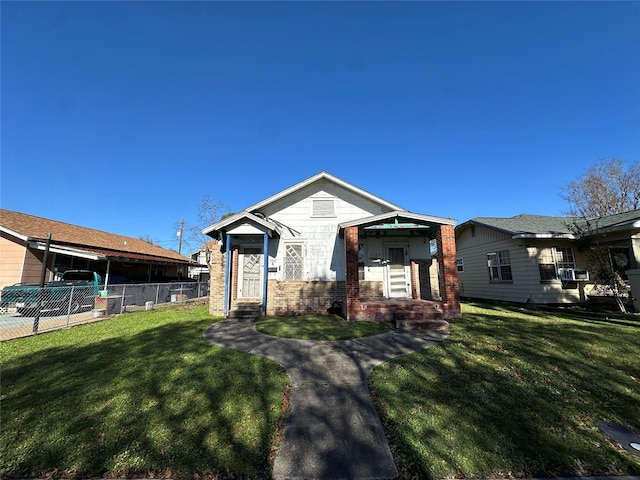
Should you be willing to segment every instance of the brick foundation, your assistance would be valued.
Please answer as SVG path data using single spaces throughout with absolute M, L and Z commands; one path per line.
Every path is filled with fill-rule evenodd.
M 267 307 L 266 315 L 285 315 L 311 313 L 322 314 L 327 314 L 327 309 L 332 306 L 334 301 L 345 302 L 345 282 L 339 281 L 287 281 L 269 280 L 268 284 Z

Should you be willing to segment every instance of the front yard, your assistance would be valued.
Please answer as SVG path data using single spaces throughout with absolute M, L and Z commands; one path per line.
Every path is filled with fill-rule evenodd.
M 281 418 L 287 376 L 277 364 L 263 358 L 216 347 L 203 340 L 202 331 L 216 320 L 202 306 L 134 313 L 64 331 L 5 342 L 0 346 L 2 419 L 0 432 L 1 478 L 39 476 L 159 476 L 179 478 L 226 476 L 268 478 L 276 425 Z M 594 424 L 598 421 L 616 421 L 640 433 L 640 320 L 592 320 L 506 307 L 463 305 L 463 318 L 452 321 L 451 334 L 441 345 L 382 364 L 370 376 L 370 387 L 382 418 L 402 478 L 428 478 L 579 475 L 594 474 L 640 474 L 640 458 L 621 452 Z M 344 338 L 347 326 L 336 319 L 315 319 L 312 329 L 309 323 L 268 320 L 260 328 L 284 335 L 311 338 Z
M 217 319 L 208 314 L 205 306 L 127 314 L 106 321 L 33 337 L 4 342 L 1 347 L 2 428 L 0 434 L 0 476 L 66 476 L 89 477 L 111 475 L 160 476 L 190 479 L 196 471 L 204 475 L 229 472 L 268 478 L 270 449 L 275 425 L 281 414 L 281 407 L 287 376 L 277 364 L 265 358 L 213 346 L 202 338 L 203 331 Z
M 397 465 L 405 478 L 500 477 L 514 476 L 539 477 L 617 474 L 640 474 L 640 457 L 624 453 L 595 426 L 598 421 L 619 422 L 640 434 L 640 320 L 596 320 L 507 307 L 463 304 L 463 318 L 452 320 L 451 334 L 440 346 L 390 361 L 378 367 L 370 378 L 370 386 L 387 432 Z

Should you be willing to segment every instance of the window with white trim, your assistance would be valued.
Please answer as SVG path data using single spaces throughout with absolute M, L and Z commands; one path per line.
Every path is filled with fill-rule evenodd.
M 312 217 L 335 217 L 335 200 L 331 198 L 325 199 L 312 199 Z
M 464 271 L 464 267 L 463 260 L 462 258 L 457 258 L 456 262 L 457 270 L 458 272 L 462 272 Z
M 512 273 L 511 268 L 510 255 L 508 250 L 504 250 L 502 251 L 487 253 L 487 262 L 490 282 L 512 282 Z
M 538 249 L 538 263 L 541 282 L 550 282 L 558 279 L 558 269 L 563 268 L 575 268 L 575 258 L 571 247 L 547 247 Z
M 303 244 L 285 244 L 285 250 L 283 270 L 283 280 L 303 280 L 304 274 L 304 251 Z

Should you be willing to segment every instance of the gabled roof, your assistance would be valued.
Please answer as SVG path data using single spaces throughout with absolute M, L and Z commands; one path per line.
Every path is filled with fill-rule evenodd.
M 339 225 L 339 229 L 355 226 L 371 226 L 383 224 L 387 222 L 394 221 L 398 224 L 412 224 L 431 226 L 444 224 L 449 225 L 455 225 L 456 221 L 452 219 L 437 217 L 404 211 L 394 211 L 363 218 L 347 222 L 344 222 Z
M 52 233 L 52 247 L 69 254 L 81 256 L 83 252 L 89 252 L 98 258 L 132 258 L 150 261 L 160 261 L 174 263 L 193 263 L 190 259 L 175 252 L 149 243 L 143 240 L 70 224 L 13 211 L 0 209 L 0 231 L 8 234 L 27 242 L 40 243 L 46 241 L 48 234 Z
M 561 217 L 521 214 L 516 216 L 507 218 L 493 217 L 476 217 L 459 225 L 455 230 L 461 230 L 473 225 L 480 225 L 506 234 L 511 236 L 522 235 L 529 235 L 552 238 L 570 238 L 566 236 L 572 234 L 568 227 L 572 220 L 570 217 Z
M 594 218 L 589 220 L 590 224 L 599 231 L 607 230 L 608 231 L 621 229 L 640 228 L 640 209 L 637 209 L 626 212 L 612 215 L 596 219 Z
M 478 225 L 501 232 L 516 238 L 561 238 L 572 239 L 576 238 L 572 224 L 588 229 L 590 234 L 604 233 L 617 230 L 634 229 L 640 228 L 640 210 L 635 210 L 600 218 L 578 219 L 570 217 L 521 214 L 513 217 L 476 217 L 455 227 L 457 232 L 474 225 Z
M 390 210 L 399 211 L 405 211 L 405 209 L 383 199 L 334 176 L 325 171 L 321 172 L 278 193 L 245 209 L 250 212 L 258 211 L 266 206 L 279 200 L 316 182 L 325 180 L 340 186 L 345 189 L 365 198 Z
M 243 223 L 253 223 L 263 227 L 271 237 L 274 233 L 279 234 L 280 230 L 277 224 L 262 217 L 254 214 L 246 210 L 242 211 L 217 222 L 201 231 L 205 236 L 217 231 L 224 231 L 229 229 L 229 227 Z

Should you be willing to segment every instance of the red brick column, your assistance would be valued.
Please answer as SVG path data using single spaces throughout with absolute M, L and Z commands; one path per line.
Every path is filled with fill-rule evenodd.
M 344 240 L 345 244 L 346 262 L 346 280 L 345 284 L 346 294 L 346 314 L 347 320 L 356 320 L 360 306 L 359 282 L 358 271 L 358 226 L 345 228 Z
M 461 313 L 460 308 L 458 278 L 456 260 L 456 251 L 454 227 L 451 225 L 440 225 L 436 233 L 438 267 L 440 274 L 440 293 L 443 303 L 444 314 L 445 318 L 450 318 L 459 317 Z
M 238 288 L 238 282 L 239 272 L 238 268 L 239 262 L 239 246 L 233 246 L 231 253 L 231 277 L 230 281 L 231 285 L 231 297 L 232 303 L 237 300 Z

